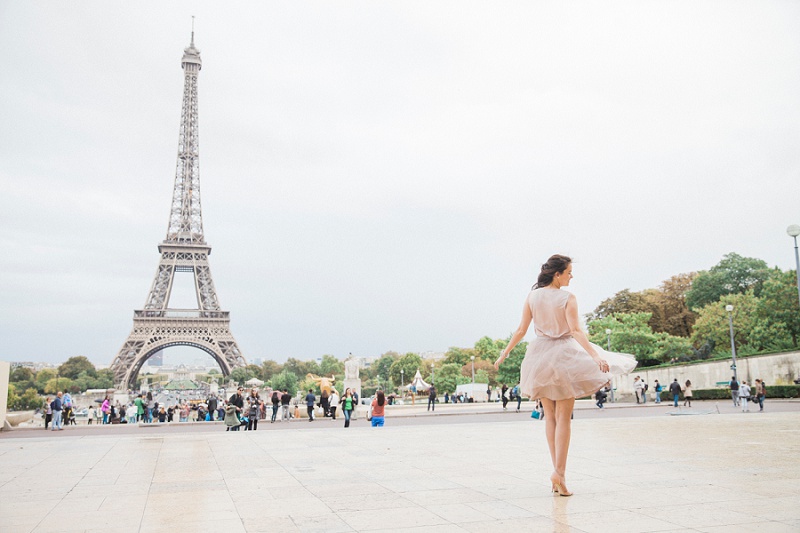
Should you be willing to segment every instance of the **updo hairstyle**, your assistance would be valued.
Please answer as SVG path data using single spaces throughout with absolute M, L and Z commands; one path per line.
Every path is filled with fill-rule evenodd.
M 548 286 L 553 282 L 555 274 L 564 272 L 572 262 L 571 258 L 564 255 L 557 254 L 552 256 L 541 266 L 541 270 L 538 276 L 537 282 L 532 289 L 536 289 Z

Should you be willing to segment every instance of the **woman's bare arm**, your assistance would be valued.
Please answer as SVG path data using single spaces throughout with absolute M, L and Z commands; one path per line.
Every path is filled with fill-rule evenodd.
M 526 298 L 526 300 L 523 308 L 521 321 L 517 329 L 513 335 L 509 343 L 501 353 L 499 358 L 495 361 L 494 365 L 495 369 L 499 369 L 500 364 L 505 360 L 512 349 L 520 342 L 527 332 L 527 331 L 532 320 L 532 315 L 530 307 Z

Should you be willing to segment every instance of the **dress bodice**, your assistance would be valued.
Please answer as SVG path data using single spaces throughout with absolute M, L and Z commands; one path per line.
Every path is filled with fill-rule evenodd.
M 528 298 L 528 304 L 531 310 L 535 333 L 538 337 L 561 338 L 570 335 L 570 328 L 566 316 L 566 305 L 571 293 L 564 290 L 558 289 L 541 288 L 531 291 Z

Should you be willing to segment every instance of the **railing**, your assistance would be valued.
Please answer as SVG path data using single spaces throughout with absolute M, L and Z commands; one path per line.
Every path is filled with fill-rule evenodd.
M 169 309 L 167 310 L 134 310 L 134 318 L 201 318 L 224 319 L 229 319 L 229 311 L 202 310 L 192 309 Z

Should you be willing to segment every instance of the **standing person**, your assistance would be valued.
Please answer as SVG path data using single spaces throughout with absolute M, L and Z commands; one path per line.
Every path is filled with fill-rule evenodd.
M 372 413 L 371 422 L 372 427 L 383 427 L 385 419 L 385 404 L 386 402 L 384 393 L 382 390 L 378 390 L 376 396 L 372 401 L 371 406 Z
M 508 395 L 508 388 L 503 382 L 501 389 L 501 395 L 503 410 L 507 410 L 507 405 L 509 400 Z
M 290 421 L 290 407 L 291 397 L 288 392 L 288 389 L 284 389 L 281 398 L 281 407 L 282 411 L 281 416 L 281 421 Z
M 59 430 L 63 430 L 61 417 L 62 415 L 63 406 L 61 398 L 62 398 L 62 393 L 58 392 L 56 396 L 51 403 L 52 417 L 52 423 L 51 430 L 54 431 Z
M 45 430 L 49 429 L 48 426 L 52 421 L 53 417 L 53 411 L 51 405 L 51 397 L 47 396 L 42 406 L 42 410 L 44 414 Z
M 137 412 L 137 407 L 134 402 L 130 404 L 126 412 L 128 419 L 128 424 L 136 424 L 138 415 Z
M 669 390 L 673 397 L 673 402 L 674 407 L 678 407 L 679 396 L 681 392 L 681 388 L 676 377 L 670 385 Z
M 323 390 L 321 394 L 320 402 L 320 406 L 323 411 L 323 417 L 328 417 L 329 415 L 330 400 L 327 391 Z
M 519 383 L 513 388 L 513 393 L 516 399 L 517 403 L 516 412 L 520 412 L 521 408 L 521 404 L 522 398 L 519 387 Z
M 646 405 L 647 398 L 648 384 L 643 379 L 641 380 L 642 384 L 642 403 Z
M 101 410 L 103 414 L 103 419 L 102 424 L 104 425 L 109 424 L 109 416 L 110 408 L 109 399 L 107 395 L 103 401 L 101 406 Z
M 688 407 L 691 407 L 692 396 L 692 385 L 690 380 L 686 380 L 683 392 L 684 394 L 684 406 L 687 406 L 688 401 Z
M 740 404 L 742 408 L 742 412 L 749 412 L 747 404 L 751 393 L 750 389 L 746 381 L 742 380 L 740 385 L 739 392 L 739 398 Z
M 731 380 L 729 385 L 734 406 L 737 407 L 739 406 L 739 384 L 735 376 L 732 376 Z
M 152 412 L 154 405 L 152 394 L 149 390 L 144 401 L 144 408 L 145 412 L 144 415 L 146 423 L 152 423 L 153 419 Z
M 663 387 L 662 386 L 656 378 L 654 387 L 655 393 L 655 402 L 656 404 L 661 403 L 661 392 L 663 391 Z
M 755 384 L 755 389 L 756 398 L 758 402 L 759 406 L 759 412 L 763 412 L 763 408 L 764 400 L 766 392 L 765 388 L 765 384 L 762 379 L 756 379 Z
M 644 384 L 640 377 L 636 376 L 634 380 L 634 389 L 636 397 L 637 404 L 643 403 L 641 402 L 644 388 Z
M 336 411 L 340 401 L 340 398 L 336 390 L 337 389 L 333 389 L 330 399 L 330 409 L 331 419 L 334 420 L 336 419 Z
M 357 418 L 357 411 L 359 400 L 359 396 L 357 391 L 356 390 L 352 390 L 353 403 L 353 407 L 351 415 L 352 420 L 356 420 Z M 412 397 L 412 403 L 413 401 L 413 395 Z
M 571 432 L 571 418 L 576 398 L 592 394 L 611 380 L 611 372 L 628 373 L 637 365 L 635 359 L 631 356 L 606 351 L 590 342 L 581 327 L 576 297 L 561 288 L 568 286 L 572 277 L 571 258 L 561 255 L 552 255 L 542 267 L 536 283 L 526 299 L 518 328 L 494 365 L 497 370 L 509 353 L 523 339 L 532 321 L 535 328 L 536 338 L 530 342 L 520 369 L 520 392 L 530 397 L 541 399 L 546 416 L 546 435 L 554 470 L 550 478 L 552 490 L 562 496 L 571 496 L 566 486 L 565 475 Z
M 209 421 L 213 421 L 218 407 L 218 400 L 215 394 L 212 393 L 208 398 L 206 404 L 207 402 L 209 417 Z
M 487 402 L 491 402 L 491 386 L 488 386 L 487 389 Z
M 144 416 L 144 404 L 141 392 L 134 401 L 136 408 L 136 417 L 137 422 L 143 421 Z
M 309 389 L 307 394 L 305 398 L 307 409 L 308 418 L 309 422 L 312 422 L 314 418 L 314 405 L 316 401 L 316 398 L 313 392 L 313 389 Z
M 168 423 L 172 423 L 174 419 L 175 406 L 174 405 L 170 405 L 167 410 L 167 421 Z
M 260 415 L 262 401 L 256 388 L 252 388 L 250 394 L 247 399 L 248 401 L 248 422 L 246 430 L 257 430 L 257 426 Z
M 272 408 L 271 423 L 275 422 L 277 417 L 277 413 L 279 409 L 280 403 L 280 396 L 279 391 L 275 390 L 271 397 Z
M 435 387 L 432 383 L 429 390 L 429 395 L 427 409 L 428 411 L 435 410 L 435 404 L 437 396 L 437 392 Z
M 187 403 L 183 403 L 180 407 L 179 416 L 179 422 L 188 422 L 189 415 L 190 411 L 189 407 Z
M 342 407 L 342 411 L 344 415 L 345 420 L 344 427 L 347 428 L 349 427 L 351 418 L 355 405 L 355 401 L 351 389 L 347 388 L 341 400 Z
M 228 401 L 228 407 L 226 407 L 225 417 L 226 431 L 238 431 L 242 423 L 240 419 L 240 416 L 244 408 L 243 387 L 238 387 L 236 392 L 232 394 Z
M 162 404 L 159 408 L 158 414 L 157 415 L 159 424 L 160 423 L 165 423 L 167 419 L 167 413 L 164 406 Z

